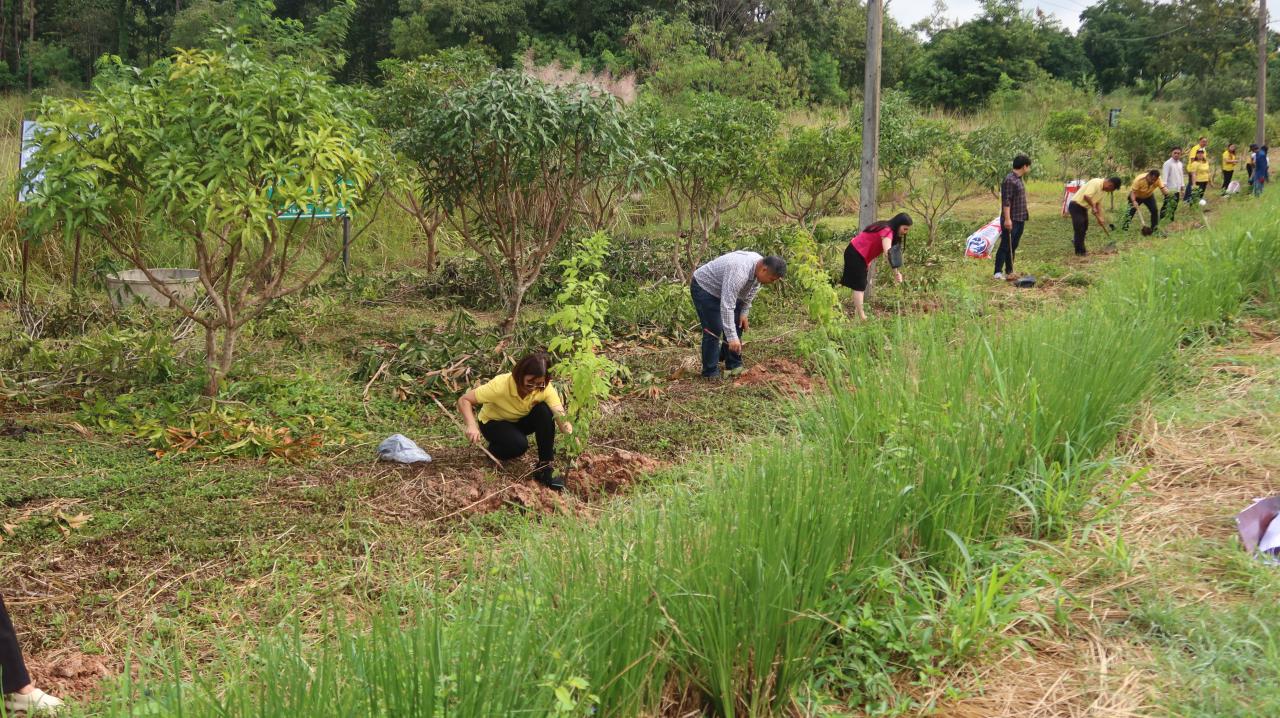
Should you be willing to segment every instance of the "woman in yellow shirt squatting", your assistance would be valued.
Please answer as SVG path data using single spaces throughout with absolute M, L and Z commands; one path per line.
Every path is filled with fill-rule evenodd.
M 1152 169 L 1140 175 L 1133 182 L 1128 196 L 1130 207 L 1127 217 L 1123 223 L 1122 229 L 1127 230 L 1140 207 L 1144 205 L 1148 208 L 1151 219 L 1149 231 L 1144 228 L 1144 235 L 1155 231 L 1158 225 L 1158 210 L 1154 195 L 1158 189 L 1167 199 L 1168 191 L 1160 176 L 1160 170 Z
M 460 397 L 457 406 L 464 419 L 464 434 L 473 445 L 487 439 L 489 452 L 499 460 L 505 461 L 524 455 L 529 449 L 528 435 L 533 434 L 537 443 L 538 459 L 534 474 L 535 480 L 557 491 L 564 489 L 563 479 L 553 474 L 554 444 L 557 426 L 567 434 L 572 434 L 573 427 L 566 417 L 562 401 L 549 379 L 549 359 L 546 354 L 537 353 L 522 357 L 510 373 L 501 374 Z M 477 406 L 481 407 L 478 417 L 473 409 Z
M 1222 171 L 1223 177 L 1222 192 L 1227 192 L 1235 171 L 1238 167 L 1239 159 L 1237 153 L 1237 145 L 1234 143 L 1230 143 L 1222 156 Z

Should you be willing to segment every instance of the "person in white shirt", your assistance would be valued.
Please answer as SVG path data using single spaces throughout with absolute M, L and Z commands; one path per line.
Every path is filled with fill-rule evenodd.
M 1179 147 L 1173 147 L 1169 159 L 1163 164 L 1161 172 L 1161 179 L 1167 191 L 1160 213 L 1162 219 L 1167 222 L 1173 222 L 1180 202 L 1181 192 L 1186 184 L 1185 169 L 1182 160 L 1183 150 Z

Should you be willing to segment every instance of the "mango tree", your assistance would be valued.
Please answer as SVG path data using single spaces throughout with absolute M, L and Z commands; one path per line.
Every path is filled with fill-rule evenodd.
M 777 113 L 765 103 L 710 93 L 697 93 L 684 96 L 682 101 L 651 99 L 645 111 L 652 120 L 652 146 L 670 167 L 663 180 L 676 213 L 677 223 L 683 240 L 675 258 L 676 269 L 687 279 L 708 253 L 711 234 L 718 228 L 723 214 L 737 207 L 763 184 L 769 150 L 772 146 L 778 125 Z
M 489 57 L 479 48 L 450 48 L 412 61 L 390 59 L 379 63 L 384 85 L 371 96 L 371 110 L 379 126 L 393 138 L 393 143 L 410 130 L 414 123 L 416 113 L 450 90 L 479 82 L 488 76 L 494 69 Z M 411 160 L 393 163 L 389 196 L 393 203 L 413 218 L 425 242 L 425 263 L 428 270 L 435 269 L 438 255 L 437 238 L 447 216 L 439 199 L 427 193 L 427 179 L 421 175 L 421 166 Z
M 958 203 L 973 191 L 979 178 L 977 162 L 964 144 L 964 135 L 956 131 L 944 120 L 923 119 L 917 122 L 909 132 L 911 143 L 919 149 L 913 170 L 904 175 L 906 194 L 904 202 L 916 219 L 924 221 L 927 246 L 933 246 L 942 219 L 948 215 Z
M 784 138 L 780 139 L 770 155 L 761 200 L 788 219 L 804 228 L 811 229 L 845 188 L 850 176 L 860 165 L 860 132 L 852 126 L 828 126 L 821 127 L 796 127 Z
M 277 214 L 289 208 L 343 208 L 358 212 L 374 175 L 374 162 L 364 148 L 372 120 L 322 75 L 290 63 L 265 61 L 238 44 L 223 51 L 185 50 L 144 70 L 118 65 L 103 69 L 94 88 L 81 98 L 45 100 L 39 112 L 38 150 L 28 169 L 29 177 L 44 173 L 29 203 L 31 228 L 40 232 L 60 223 L 69 231 L 95 231 L 117 253 L 132 263 L 178 311 L 204 328 L 209 395 L 215 394 L 231 368 L 239 331 L 276 299 L 306 288 L 342 252 L 339 240 L 321 244 L 321 221 L 282 221 Z M 153 271 L 151 260 L 179 245 L 199 272 L 202 291 L 197 301 L 180 297 Z
M 396 133 L 396 149 L 417 163 L 427 194 L 445 210 L 449 227 L 485 262 L 496 279 L 505 310 L 503 332 L 513 333 L 526 292 L 537 280 L 547 259 L 567 232 L 582 226 L 583 193 L 609 164 L 642 164 L 623 108 L 613 97 L 600 95 L 587 86 L 554 87 L 516 72 L 498 72 L 479 82 L 451 90 L 418 110 L 406 131 Z
M 1094 161 L 1098 146 L 1104 134 L 1102 125 L 1085 110 L 1075 109 L 1068 109 L 1049 113 L 1045 123 L 1043 133 L 1045 139 L 1061 152 L 1063 169 L 1079 178 Z

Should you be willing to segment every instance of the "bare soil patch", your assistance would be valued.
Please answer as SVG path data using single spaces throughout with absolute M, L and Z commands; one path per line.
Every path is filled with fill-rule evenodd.
M 783 358 L 774 358 L 753 365 L 733 381 L 735 387 L 764 385 L 776 387 L 786 393 L 808 394 L 812 392 L 818 380 L 812 377 L 806 369 L 794 361 Z
M 59 650 L 46 653 L 26 656 L 26 663 L 34 685 L 48 693 L 60 697 L 71 697 L 79 701 L 90 700 L 101 693 L 102 683 L 113 676 L 114 672 L 104 657 L 88 655 L 74 650 Z

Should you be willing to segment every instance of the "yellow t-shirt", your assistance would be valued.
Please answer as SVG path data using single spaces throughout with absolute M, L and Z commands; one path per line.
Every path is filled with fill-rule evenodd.
M 1085 183 L 1073 196 L 1073 202 L 1088 209 L 1092 208 L 1093 204 L 1101 201 L 1104 190 L 1105 178 L 1094 178 Z
M 551 410 L 562 409 L 562 402 L 553 385 L 549 382 L 545 388 L 520 398 L 513 375 L 509 372 L 497 376 L 475 390 L 476 401 L 482 406 L 478 419 L 481 422 L 496 421 L 516 421 L 528 415 L 536 404 L 544 401 Z
M 1225 171 L 1235 171 L 1238 164 L 1238 156 L 1228 150 L 1223 152 L 1222 159 L 1222 169 Z
M 1141 200 L 1151 197 L 1157 190 L 1166 188 L 1163 182 L 1158 176 L 1155 180 L 1149 180 L 1145 173 L 1138 176 L 1131 185 L 1131 190 L 1135 198 Z
M 1210 165 L 1207 159 L 1198 161 L 1193 159 L 1187 162 L 1186 168 L 1189 175 L 1194 175 L 1188 180 L 1197 183 L 1209 181 L 1211 170 Z
M 1208 146 L 1201 147 L 1197 142 L 1184 152 L 1184 159 L 1188 162 L 1193 161 L 1196 153 L 1201 150 L 1205 152 L 1206 159 L 1212 156 Z

